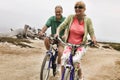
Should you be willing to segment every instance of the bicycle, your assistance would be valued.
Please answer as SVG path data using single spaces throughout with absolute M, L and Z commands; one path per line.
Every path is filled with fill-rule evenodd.
M 63 72 L 62 71 L 62 75 L 61 80 L 79 80 L 79 74 L 80 76 L 79 69 L 77 66 L 78 65 L 77 61 L 76 63 L 73 63 L 73 57 L 75 54 L 77 48 L 80 47 L 84 46 L 86 48 L 89 44 L 90 46 L 94 44 L 93 42 L 90 42 L 86 44 L 77 45 L 63 42 L 61 39 L 61 38 L 58 37 L 59 41 L 63 43 L 63 44 L 71 47 L 72 49 L 68 59 L 66 59 Z
M 46 54 L 42 63 L 40 74 L 40 80 L 49 80 L 49 76 L 50 70 L 51 68 L 53 72 L 53 76 L 57 75 L 56 74 L 56 65 L 57 65 L 56 61 L 58 54 L 58 52 L 57 45 L 58 47 L 57 43 L 58 45 L 58 40 L 53 38 L 54 37 L 49 37 L 51 43 L 50 44 L 50 48 L 46 53 Z M 55 44 L 56 46 L 57 47 L 54 46 Z

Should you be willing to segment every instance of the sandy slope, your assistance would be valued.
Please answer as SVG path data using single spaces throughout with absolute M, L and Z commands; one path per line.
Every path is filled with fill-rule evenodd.
M 0 43 L 0 80 L 40 80 L 39 77 L 41 65 L 42 61 L 44 57 L 44 52 L 46 51 L 44 47 L 43 41 L 39 40 L 35 40 L 34 43 L 29 44 L 36 48 L 22 48 L 18 46 L 16 46 L 6 43 Z M 88 50 L 84 57 L 83 56 L 82 63 L 82 67 L 85 79 L 86 80 L 120 80 L 120 52 L 113 50 L 108 49 L 104 49 L 88 48 Z M 57 78 L 53 78 L 50 80 L 57 80 Z

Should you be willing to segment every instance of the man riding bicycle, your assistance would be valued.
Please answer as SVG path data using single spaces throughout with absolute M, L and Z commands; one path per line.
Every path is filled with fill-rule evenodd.
M 55 7 L 55 16 L 51 16 L 47 21 L 45 25 L 42 29 L 40 33 L 39 32 L 40 36 L 43 36 L 46 31 L 50 26 L 51 28 L 51 36 L 55 37 L 53 36 L 56 34 L 56 30 L 59 25 L 64 21 L 65 17 L 62 16 L 63 10 L 62 6 L 58 5 Z M 58 59 L 57 64 L 58 62 L 57 68 L 60 68 L 61 64 L 60 66 L 61 62 L 61 56 L 63 52 L 63 46 L 60 42 L 58 45 Z M 50 40 L 47 36 L 44 40 L 44 43 L 47 50 L 49 50 L 50 46 Z M 64 29 L 60 32 L 60 35 L 63 39 L 64 37 L 64 35 L 63 37 L 65 29 Z

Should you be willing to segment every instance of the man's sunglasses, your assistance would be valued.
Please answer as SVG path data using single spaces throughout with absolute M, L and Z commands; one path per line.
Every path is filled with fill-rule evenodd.
M 78 9 L 76 8 L 80 9 L 83 9 L 85 7 L 81 6 L 76 6 L 73 8 Z

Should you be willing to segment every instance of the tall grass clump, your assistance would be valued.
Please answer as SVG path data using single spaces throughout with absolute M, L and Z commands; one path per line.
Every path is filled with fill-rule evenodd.
M 23 47 L 27 47 L 32 48 L 32 47 L 26 44 L 24 44 L 24 42 L 27 43 L 33 43 L 26 39 L 20 39 L 8 37 L 0 37 L 0 42 L 6 42 L 11 43 L 15 45 Z

